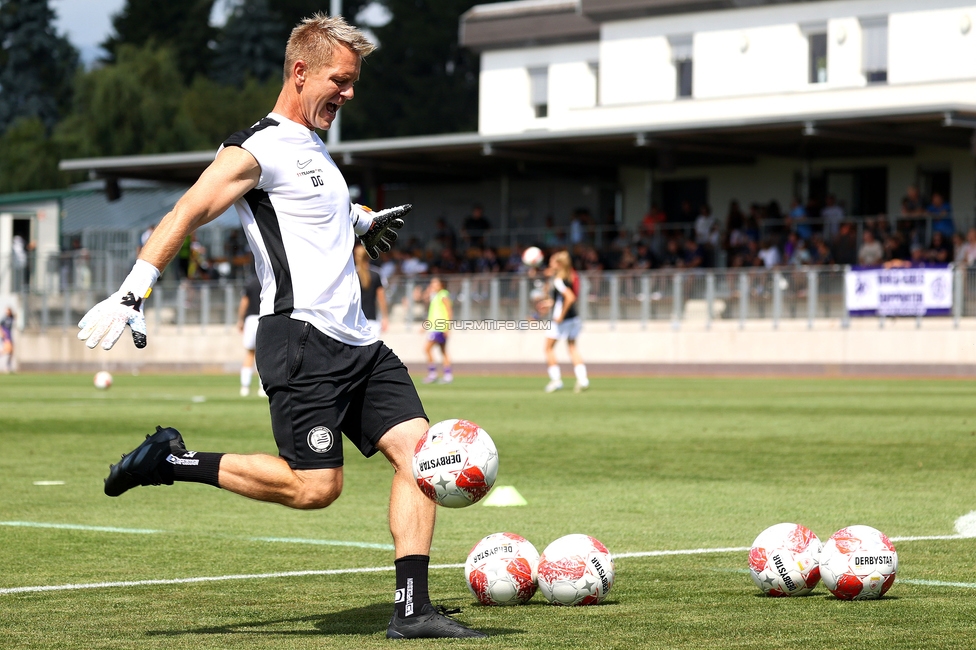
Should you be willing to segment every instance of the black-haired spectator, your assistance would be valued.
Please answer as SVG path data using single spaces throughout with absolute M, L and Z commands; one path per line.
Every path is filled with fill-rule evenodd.
M 934 231 L 932 235 L 932 241 L 926 253 L 926 259 L 931 262 L 941 264 L 947 264 L 953 260 L 953 257 L 951 244 L 942 231 Z
M 491 227 L 489 220 L 485 217 L 483 207 L 479 204 L 475 204 L 472 208 L 470 215 L 463 221 L 461 235 L 467 247 L 483 247 Z

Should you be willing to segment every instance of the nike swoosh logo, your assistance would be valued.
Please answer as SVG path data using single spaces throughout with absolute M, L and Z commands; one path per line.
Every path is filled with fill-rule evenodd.
M 297 165 L 299 169 L 303 169 L 307 166 L 312 162 L 312 159 L 310 159 L 304 162 L 298 161 L 297 160 Z

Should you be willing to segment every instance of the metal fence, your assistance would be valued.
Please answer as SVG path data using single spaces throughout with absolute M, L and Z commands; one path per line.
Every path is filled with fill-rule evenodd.
M 776 328 L 782 320 L 804 321 L 812 329 L 816 320 L 835 319 L 845 328 L 851 321 L 844 300 L 844 266 L 771 269 L 626 272 L 581 273 L 578 310 L 585 320 L 606 321 L 612 329 L 622 322 L 638 323 L 644 327 L 653 322 L 668 322 L 675 329 L 683 327 L 709 327 L 715 322 L 733 322 L 744 328 L 747 321 L 767 320 Z M 224 279 L 205 282 L 159 282 L 145 305 L 148 327 L 207 328 L 213 326 L 235 327 L 243 280 Z M 521 273 L 442 276 L 454 300 L 454 319 L 472 321 L 521 321 L 539 318 L 535 305 L 545 286 L 542 280 Z M 44 331 L 50 329 L 71 330 L 90 307 L 116 290 L 117 285 L 93 282 L 88 285 L 66 284 L 64 290 L 22 292 L 19 299 L 25 307 L 22 322 L 26 328 Z M 410 327 L 426 318 L 427 308 L 422 295 L 428 278 L 399 276 L 390 280 L 386 291 L 391 310 L 391 327 Z M 955 272 L 954 324 L 963 318 L 976 316 L 976 269 L 957 268 Z

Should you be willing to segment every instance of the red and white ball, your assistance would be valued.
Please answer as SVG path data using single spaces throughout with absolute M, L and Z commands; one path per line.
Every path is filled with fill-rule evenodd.
M 886 593 L 895 581 L 898 563 L 898 557 L 894 546 L 884 533 L 869 526 L 854 525 L 842 529 L 833 534 L 824 545 L 820 558 L 821 574 L 824 584 L 831 593 L 839 599 L 850 600 L 877 599 Z
M 548 602 L 558 605 L 596 605 L 605 598 L 613 586 L 615 575 L 614 562 L 608 549 L 597 539 L 584 534 L 571 534 L 555 540 L 543 551 L 538 568 L 538 587 Z
M 537 588 L 537 574 L 540 557 L 535 547 L 526 539 L 513 533 L 502 532 L 488 535 L 475 545 L 469 554 L 465 564 L 465 575 L 470 591 L 482 605 L 511 605 L 524 604 L 532 598 Z
M 542 250 L 535 246 L 530 246 L 523 251 L 522 258 L 522 262 L 527 266 L 535 268 L 541 266 L 544 261 L 544 254 Z
M 807 595 L 814 589 L 820 579 L 819 556 L 821 549 L 821 542 L 811 530 L 802 525 L 791 523 L 781 523 L 770 527 L 761 532 L 754 541 L 750 550 L 749 559 L 750 574 L 754 583 L 763 593 L 774 597 Z
M 498 457 L 495 445 L 489 435 L 475 423 L 458 418 L 435 423 L 418 442 L 413 459 L 413 475 L 422 492 L 439 505 L 452 508 L 466 507 L 482 499 L 491 489 L 495 481 L 498 469 Z
M 102 370 L 96 373 L 93 380 L 93 384 L 97 389 L 104 390 L 110 388 L 113 382 L 113 376 L 107 371 Z

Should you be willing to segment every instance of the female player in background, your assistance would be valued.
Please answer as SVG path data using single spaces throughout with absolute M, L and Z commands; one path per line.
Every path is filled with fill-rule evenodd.
M 574 392 L 581 392 L 589 387 L 586 367 L 576 346 L 576 342 L 582 327 L 582 321 L 578 314 L 576 307 L 578 287 L 578 277 L 572 267 L 571 259 L 567 251 L 559 251 L 551 256 L 546 273 L 551 279 L 551 315 L 550 328 L 546 336 L 545 352 L 548 368 L 549 381 L 545 389 L 548 394 L 563 388 L 560 368 L 555 353 L 556 342 L 562 340 L 566 341 L 576 377 Z

